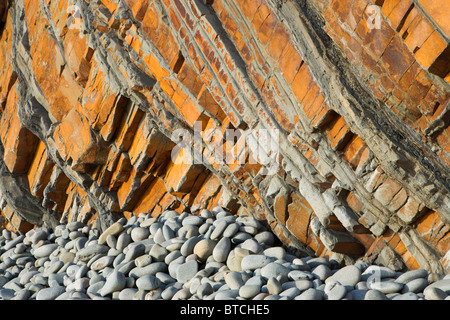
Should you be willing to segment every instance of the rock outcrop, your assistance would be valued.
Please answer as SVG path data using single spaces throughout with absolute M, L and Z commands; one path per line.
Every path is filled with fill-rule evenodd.
M 47 1 L 29 0 L 0 0 L 0 201 L 4 226 L 24 232 L 36 226 L 82 221 L 104 230 L 120 218 L 151 212 L 155 217 L 167 209 L 195 212 L 220 205 L 237 214 L 248 214 L 266 222 L 286 247 L 304 255 L 333 256 L 350 263 L 361 257 L 397 270 L 422 268 L 432 272 L 447 273 L 450 263 L 449 133 L 450 31 L 448 3 L 428 0 L 280 0 L 148 0 Z

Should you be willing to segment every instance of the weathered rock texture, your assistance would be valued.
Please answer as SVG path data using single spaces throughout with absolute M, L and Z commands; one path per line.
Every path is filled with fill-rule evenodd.
M 361 256 L 396 269 L 421 267 L 434 272 L 448 272 L 450 259 L 449 138 L 449 1 L 417 0 L 151 0 L 147 1 L 129 0 L 0 0 L 0 142 L 0 182 L 1 210 L 6 227 L 25 231 L 36 225 L 65 223 L 76 220 L 91 223 L 104 229 L 120 216 L 151 212 L 155 217 L 167 208 L 194 211 L 221 205 L 236 213 L 249 213 L 267 222 L 285 245 L 301 253 L 337 257 L 350 262 Z M 227 129 L 279 131 L 278 172 L 266 175 L 262 163 L 249 161 L 253 151 L 247 145 L 239 150 L 246 161 L 219 163 L 211 155 L 215 147 L 228 150 L 221 137 Z M 180 149 L 173 134 L 182 128 L 193 134 L 197 148 L 204 156 L 202 162 L 173 161 L 189 158 L 188 148 Z M 208 134 L 194 136 L 196 128 Z M 236 146 L 246 137 L 236 137 Z

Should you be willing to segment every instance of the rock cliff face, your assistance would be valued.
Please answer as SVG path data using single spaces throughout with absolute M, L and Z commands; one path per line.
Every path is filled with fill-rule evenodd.
M 421 268 L 434 272 L 447 272 L 450 265 L 449 101 L 450 65 L 448 2 L 425 0 L 202 0 L 7 0 L 0 0 L 0 206 L 4 226 L 24 232 L 36 225 L 54 225 L 79 220 L 104 229 L 119 218 L 151 212 L 155 217 L 168 208 L 181 212 L 223 206 L 237 214 L 250 214 L 266 222 L 287 247 L 302 254 L 332 257 L 351 263 L 360 256 L 398 270 Z

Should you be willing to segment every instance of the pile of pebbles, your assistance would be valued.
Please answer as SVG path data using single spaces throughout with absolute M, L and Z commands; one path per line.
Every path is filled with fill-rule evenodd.
M 57 226 L 54 231 L 44 227 L 34 229 L 22 235 L 3 229 L 0 238 L 0 298 L 4 300 L 53 300 L 82 299 L 105 300 L 109 299 L 128 300 L 176 300 L 185 299 L 208 300 L 249 299 L 260 300 L 339 300 L 343 299 L 370 300 L 402 299 L 423 300 L 450 300 L 450 276 L 429 274 L 424 270 L 416 270 L 403 273 L 396 272 L 386 267 L 373 265 L 362 261 L 341 268 L 335 261 L 316 257 L 297 257 L 288 253 L 282 246 L 278 246 L 274 236 L 262 223 L 251 217 L 233 215 L 221 208 L 210 210 L 203 210 L 197 215 L 167 211 L 157 218 L 142 214 L 117 221 L 102 233 L 80 222 L 74 222 Z

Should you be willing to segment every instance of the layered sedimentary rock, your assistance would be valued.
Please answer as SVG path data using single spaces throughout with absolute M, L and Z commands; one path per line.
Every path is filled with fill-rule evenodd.
M 312 1 L 234 0 L 119 0 L 75 1 L 0 0 L 0 142 L 0 205 L 4 226 L 24 232 L 36 225 L 54 225 L 79 220 L 105 229 L 119 218 L 151 212 L 155 217 L 168 208 L 181 212 L 222 206 L 236 214 L 250 214 L 267 223 L 287 248 L 305 255 L 333 256 L 350 263 L 361 256 L 397 270 L 423 268 L 433 272 L 447 272 L 450 264 L 449 101 L 450 81 L 448 3 L 425 0 L 316 0 Z

